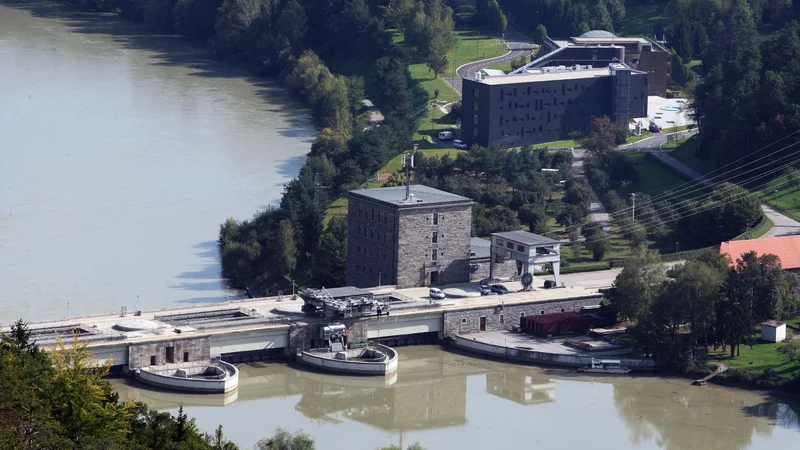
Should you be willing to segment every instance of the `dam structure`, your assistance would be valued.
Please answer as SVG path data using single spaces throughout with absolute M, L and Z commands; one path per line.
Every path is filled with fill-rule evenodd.
M 328 290 L 335 295 L 340 291 L 342 296 L 374 299 L 371 310 L 383 308 L 380 314 L 360 315 L 350 309 L 334 318 L 317 307 L 309 313 L 308 304 L 298 296 L 282 296 L 251 299 L 165 310 L 128 312 L 72 318 L 51 322 L 29 324 L 33 339 L 44 349 L 55 347 L 58 336 L 68 345 L 72 336 L 85 345 L 99 362 L 111 360 L 113 373 L 132 375 L 152 366 L 204 364 L 220 360 L 232 364 L 277 358 L 295 358 L 297 354 L 319 346 L 317 340 L 320 328 L 334 322 L 345 326 L 348 346 L 373 344 L 391 346 L 428 343 L 461 335 L 490 331 L 512 330 L 520 325 L 520 317 L 580 310 L 585 307 L 600 304 L 603 295 L 593 289 L 567 288 L 513 291 L 509 294 L 438 300 L 427 298 L 428 288 L 395 289 L 394 285 L 363 289 L 347 287 Z M 464 291 L 478 291 L 478 283 L 466 283 L 457 286 Z M 518 282 L 506 283 L 510 288 L 521 286 Z M 333 304 L 340 305 L 342 298 L 337 298 Z

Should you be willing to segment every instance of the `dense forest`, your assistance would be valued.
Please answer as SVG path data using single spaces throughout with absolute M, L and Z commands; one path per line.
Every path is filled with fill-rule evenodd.
M 346 252 L 346 221 L 325 216 L 330 203 L 363 183 L 395 156 L 407 149 L 430 95 L 410 76 L 409 63 L 424 62 L 436 77 L 448 67 L 448 51 L 455 45 L 454 28 L 466 25 L 483 27 L 487 33 L 503 33 L 510 24 L 541 41 L 545 36 L 568 37 L 596 28 L 627 34 L 631 21 L 643 21 L 648 35 L 655 35 L 673 49 L 673 79 L 689 97 L 701 130 L 696 154 L 718 168 L 735 161 L 737 166 L 765 155 L 764 146 L 784 137 L 781 145 L 768 149 L 775 156 L 763 162 L 765 170 L 786 168 L 796 162 L 784 146 L 798 142 L 800 77 L 795 67 L 800 59 L 800 30 L 795 21 L 797 5 L 780 0 L 479 0 L 473 13 L 453 0 L 73 0 L 86 8 L 116 12 L 151 26 L 206 41 L 213 54 L 277 79 L 310 104 L 321 130 L 298 177 L 286 186 L 280 204 L 243 221 L 228 220 L 221 225 L 219 242 L 224 276 L 236 287 L 248 287 L 254 295 L 292 290 L 291 278 L 318 285 L 343 283 Z M 604 254 L 605 230 L 584 223 L 590 195 L 581 181 L 571 180 L 566 159 L 530 149 L 510 154 L 495 148 L 477 148 L 460 158 L 421 158 L 416 180 L 477 199 L 472 233 L 480 235 L 521 226 L 547 233 L 547 217 L 555 217 L 575 242 L 580 232 L 598 259 Z M 668 201 L 665 196 L 639 196 L 638 214 L 647 227 L 626 223 L 628 205 L 616 195 L 621 182 L 634 181 L 635 171 L 624 157 L 609 152 L 592 155 L 586 172 L 634 248 L 648 239 L 664 245 L 678 239 L 691 248 L 734 236 L 759 220 L 761 214 L 737 186 L 725 185 L 707 197 L 686 196 Z M 361 100 L 368 95 L 387 119 L 379 127 L 367 127 Z M 344 77 L 328 68 L 366 61 L 368 69 Z M 551 199 L 555 181 L 568 180 L 563 198 Z M 562 169 L 558 179 L 535 172 L 541 167 Z M 747 177 L 735 178 L 736 173 L 727 178 L 752 188 Z M 689 217 L 682 213 L 694 208 L 708 211 Z M 608 146 L 619 142 L 618 136 L 605 134 Z M 643 10 L 658 12 L 651 17 L 640 17 Z M 475 172 L 475 163 L 492 169 Z M 727 209 L 710 206 L 736 203 Z

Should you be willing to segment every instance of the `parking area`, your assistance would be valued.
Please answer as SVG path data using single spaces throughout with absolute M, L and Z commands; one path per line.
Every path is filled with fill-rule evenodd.
M 648 118 L 634 118 L 633 121 L 641 121 L 646 130 L 651 120 L 661 128 L 668 128 L 687 125 L 696 123 L 687 108 L 687 99 L 683 98 L 676 98 L 668 99 L 663 97 L 653 96 L 648 96 Z

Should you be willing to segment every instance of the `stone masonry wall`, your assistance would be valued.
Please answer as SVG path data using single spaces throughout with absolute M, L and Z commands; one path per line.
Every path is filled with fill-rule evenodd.
M 346 281 L 348 285 L 364 287 L 395 284 L 394 278 L 396 257 L 397 212 L 395 208 L 376 201 L 372 201 L 359 197 L 350 197 L 348 205 L 348 249 L 346 275 Z
M 188 361 L 210 361 L 210 346 L 208 337 L 200 337 L 198 338 L 186 338 L 150 343 L 133 344 L 129 345 L 129 352 L 128 369 L 131 370 L 151 365 L 151 357 L 155 356 L 155 365 L 167 364 L 166 353 L 166 349 L 171 346 L 174 350 L 174 358 L 173 363 L 184 362 L 184 353 L 188 351 Z
M 397 284 L 398 288 L 431 285 L 431 272 L 439 271 L 438 285 L 470 281 L 469 262 L 472 215 L 471 205 L 452 205 L 400 210 L 398 245 Z M 439 215 L 439 225 L 433 225 L 433 215 L 437 211 Z M 434 231 L 438 232 L 437 244 L 432 243 L 431 238 Z M 437 251 L 437 261 L 432 261 L 432 251 Z
M 524 305 L 514 305 L 502 307 L 498 305 L 493 307 L 456 311 L 445 311 L 443 331 L 444 336 L 473 333 L 480 331 L 480 317 L 486 317 L 486 331 L 508 330 L 520 325 L 520 316 L 550 314 L 564 312 L 579 312 L 582 307 L 600 304 L 603 296 L 599 294 L 576 299 L 555 300 Z M 498 295 L 498 301 L 502 298 Z
M 470 281 L 480 281 L 489 277 L 490 269 L 490 261 L 487 259 L 483 259 L 477 260 L 473 259 L 470 264 L 477 265 L 477 268 L 471 270 L 470 277 Z M 512 260 L 507 260 L 503 262 L 495 264 L 495 272 L 494 274 L 495 278 L 507 278 L 516 275 L 517 273 L 516 261 Z

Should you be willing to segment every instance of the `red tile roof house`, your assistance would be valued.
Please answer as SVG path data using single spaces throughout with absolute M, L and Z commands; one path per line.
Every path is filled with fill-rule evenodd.
M 719 246 L 720 253 L 727 255 L 735 265 L 736 260 L 741 258 L 743 254 L 754 250 L 758 256 L 766 254 L 774 254 L 780 259 L 781 267 L 785 270 L 795 270 L 800 269 L 800 235 L 794 235 L 792 236 L 783 236 L 757 239 L 732 241 L 722 242 Z

